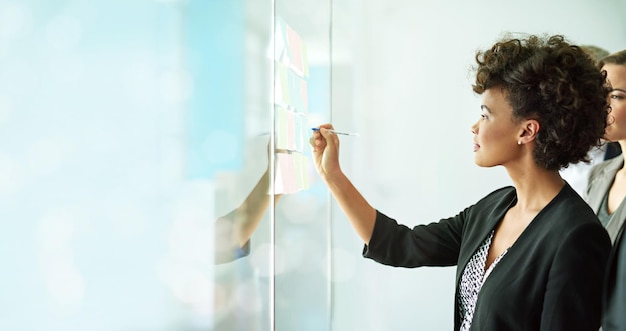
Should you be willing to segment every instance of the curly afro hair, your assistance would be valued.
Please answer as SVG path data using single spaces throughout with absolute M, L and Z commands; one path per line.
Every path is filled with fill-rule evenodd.
M 478 51 L 475 57 L 477 63 L 475 83 L 471 86 L 475 92 L 480 94 L 493 87 L 502 87 L 513 110 L 513 120 L 535 119 L 541 124 L 537 134 L 533 155 L 536 163 L 549 170 L 558 170 L 572 163 L 589 162 L 588 152 L 592 147 L 600 145 L 607 123 L 609 85 L 606 81 L 606 74 L 599 70 L 591 56 L 581 48 L 568 42 L 560 35 L 545 37 L 530 35 L 525 38 L 508 38 L 499 41 L 488 50 Z

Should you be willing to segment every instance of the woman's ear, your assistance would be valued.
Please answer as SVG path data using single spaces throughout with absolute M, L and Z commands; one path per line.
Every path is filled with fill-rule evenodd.
M 520 135 L 518 138 L 521 143 L 528 143 L 533 141 L 536 137 L 540 128 L 540 125 L 538 121 L 534 119 L 523 120 Z

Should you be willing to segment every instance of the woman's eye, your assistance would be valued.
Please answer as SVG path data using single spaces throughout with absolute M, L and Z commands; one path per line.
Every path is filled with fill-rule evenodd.
M 610 98 L 616 100 L 620 100 L 624 99 L 624 96 L 616 94 L 612 94 L 614 95 L 610 95 Z
M 480 118 L 484 120 L 488 118 L 487 115 L 483 114 L 479 115 L 482 117 Z

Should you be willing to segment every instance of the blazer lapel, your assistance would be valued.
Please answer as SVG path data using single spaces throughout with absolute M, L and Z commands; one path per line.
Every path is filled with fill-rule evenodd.
M 587 202 L 597 215 L 602 201 L 607 191 L 613 182 L 616 173 L 622 166 L 624 159 L 616 157 L 598 165 L 604 168 L 596 175 L 592 178 L 589 184 L 590 190 L 586 195 Z
M 467 247 L 462 247 L 460 254 L 456 272 L 456 278 L 457 288 L 459 286 L 462 274 L 466 266 L 471 258 L 490 233 L 504 217 L 506 213 L 517 200 L 516 190 L 513 190 L 503 198 L 501 205 L 497 208 L 489 213 L 483 220 L 478 220 L 481 222 L 481 226 L 476 231 L 476 235 L 472 236 L 473 238 L 467 245 Z
M 623 201 L 620 206 L 616 212 L 612 215 L 607 225 L 606 224 L 606 229 L 610 237 L 612 244 L 616 244 L 615 242 L 617 238 L 620 231 L 624 232 L 623 231 L 623 227 L 626 216 L 626 207 Z

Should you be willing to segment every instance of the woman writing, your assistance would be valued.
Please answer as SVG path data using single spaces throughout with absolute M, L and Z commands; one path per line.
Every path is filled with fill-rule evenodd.
M 527 38 L 502 40 L 476 55 L 477 67 L 473 90 L 482 96 L 480 120 L 473 124 L 475 163 L 482 167 L 504 166 L 514 185 L 496 190 L 451 218 L 412 228 L 402 225 L 371 206 L 342 171 L 338 159 L 339 141 L 330 124 L 321 125 L 310 139 L 317 170 L 358 234 L 365 241 L 364 256 L 383 264 L 402 267 L 439 266 L 456 266 L 455 330 L 597 330 L 600 325 L 601 287 L 611 242 L 589 205 L 559 176 L 559 170 L 568 164 L 584 160 L 590 148 L 599 144 L 606 124 L 608 88 L 604 77 L 583 50 L 570 44 L 561 35 L 544 38 L 529 35 Z

